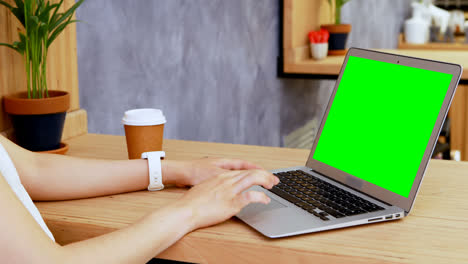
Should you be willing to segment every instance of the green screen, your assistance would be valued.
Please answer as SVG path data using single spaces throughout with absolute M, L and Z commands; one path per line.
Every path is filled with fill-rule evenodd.
M 411 188 L 419 167 L 453 75 L 362 58 L 350 56 L 338 87 L 314 153 L 313 158 L 328 165 L 405 197 L 409 195 Z

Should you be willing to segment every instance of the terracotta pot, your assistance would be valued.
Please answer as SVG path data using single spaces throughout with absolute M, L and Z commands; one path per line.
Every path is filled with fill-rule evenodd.
M 329 48 L 328 55 L 342 55 L 346 54 L 347 51 L 345 47 L 348 36 L 351 31 L 352 28 L 350 24 L 325 24 L 327 25 L 322 25 L 321 28 L 323 28 L 327 30 L 330 34 L 329 41 Z
M 27 99 L 27 92 L 21 92 L 6 96 L 3 99 L 4 109 L 6 113 L 10 114 L 14 130 L 15 138 L 17 144 L 27 149 L 34 151 L 48 151 L 60 148 L 60 144 L 65 118 L 66 112 L 69 108 L 70 104 L 70 96 L 68 92 L 62 91 L 49 91 L 49 98 L 37 99 Z

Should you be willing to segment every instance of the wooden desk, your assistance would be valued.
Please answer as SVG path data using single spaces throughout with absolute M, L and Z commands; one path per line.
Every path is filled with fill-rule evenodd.
M 419 263 L 423 262 L 444 263 L 468 263 L 468 189 L 468 163 L 432 160 L 430 164 L 412 213 L 405 219 L 390 222 L 343 229 L 280 239 L 271 239 L 264 237 L 235 218 L 216 226 L 199 230 L 191 233 L 157 257 L 199 263 Z M 58 243 L 65 244 L 104 234 L 129 225 L 147 213 L 181 196 L 184 189 L 170 188 L 160 192 L 150 192 L 144 191 L 90 199 L 56 202 L 46 202 L 36 203 Z M 258 163 L 268 169 L 305 164 L 309 152 L 304 150 L 171 140 L 166 140 L 163 145 L 169 159 L 177 159 L 181 160 L 212 156 L 241 158 Z M 88 134 L 71 139 L 69 155 L 83 157 L 113 159 L 126 159 L 126 149 L 124 137 Z

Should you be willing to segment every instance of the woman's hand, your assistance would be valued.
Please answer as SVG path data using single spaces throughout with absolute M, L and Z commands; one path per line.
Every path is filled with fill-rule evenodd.
M 260 185 L 268 189 L 270 189 L 279 182 L 279 178 L 266 171 L 258 169 L 254 170 L 228 171 L 214 177 L 192 188 L 179 200 L 173 206 L 186 208 L 192 212 L 191 230 L 200 228 L 216 224 L 226 220 L 235 215 L 244 207 L 250 203 L 262 203 L 267 204 L 271 201 L 266 194 L 258 191 L 244 191 L 254 185 Z
M 163 168 L 175 173 L 176 177 L 169 179 L 163 183 L 174 184 L 179 187 L 190 186 L 196 185 L 223 173 L 233 170 L 240 170 L 261 169 L 261 167 L 246 161 L 237 159 L 215 158 L 203 158 L 189 161 L 163 161 Z M 163 174 L 165 174 L 163 170 Z

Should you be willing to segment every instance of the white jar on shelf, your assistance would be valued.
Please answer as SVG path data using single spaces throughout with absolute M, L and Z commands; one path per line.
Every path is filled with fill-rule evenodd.
M 326 43 L 310 43 L 310 47 L 311 53 L 313 59 L 318 60 L 324 59 L 327 55 L 328 51 L 328 42 L 324 42 Z
M 404 31 L 405 41 L 410 44 L 424 44 L 428 41 L 429 37 L 429 32 L 430 22 L 431 16 L 429 7 L 422 3 L 418 3 L 412 2 L 413 13 L 411 18 L 405 21 L 404 27 Z

